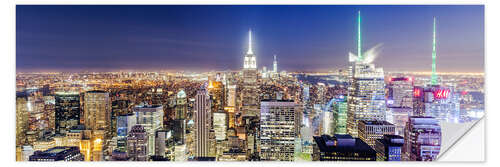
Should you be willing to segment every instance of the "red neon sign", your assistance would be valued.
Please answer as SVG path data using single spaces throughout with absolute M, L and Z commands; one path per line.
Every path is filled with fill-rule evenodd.
M 439 89 L 437 90 L 436 90 L 433 92 L 435 100 L 436 99 L 444 99 L 448 98 L 449 94 L 450 94 L 450 90 L 446 89 Z
M 420 97 L 421 95 L 421 90 L 417 88 L 418 89 L 414 89 L 414 93 L 413 91 L 414 94 L 414 97 Z

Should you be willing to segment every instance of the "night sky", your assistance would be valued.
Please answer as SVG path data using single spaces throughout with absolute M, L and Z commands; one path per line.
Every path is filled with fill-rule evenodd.
M 16 67 L 18 72 L 57 71 L 84 71 L 151 70 L 237 70 L 242 68 L 244 54 L 247 49 L 247 31 L 252 29 L 255 52 L 259 69 L 265 66 L 272 68 L 273 53 L 277 55 L 279 70 L 296 71 L 328 70 L 347 66 L 348 60 L 348 52 L 356 53 L 356 19 L 358 10 L 361 10 L 362 19 L 363 51 L 382 42 L 384 48 L 374 63 L 379 67 L 383 67 L 385 71 L 431 71 L 432 35 L 432 27 L 433 15 L 437 17 L 437 72 L 484 72 L 484 6 L 215 6 L 81 6 L 35 6 L 17 5 L 16 10 Z

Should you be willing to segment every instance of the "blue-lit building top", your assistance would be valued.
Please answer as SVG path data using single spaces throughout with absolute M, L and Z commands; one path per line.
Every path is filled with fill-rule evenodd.
M 375 147 L 375 149 L 377 153 L 377 161 L 401 161 L 402 159 L 402 148 L 404 144 L 404 139 L 402 136 L 394 135 L 383 135 L 385 136 L 381 139 L 377 139 Z
M 77 147 L 54 147 L 44 151 L 38 151 L 29 157 L 29 161 L 83 161 L 83 156 L 80 152 L 79 148 Z

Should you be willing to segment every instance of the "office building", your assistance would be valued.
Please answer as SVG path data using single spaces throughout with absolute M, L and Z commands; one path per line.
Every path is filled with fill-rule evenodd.
M 215 138 L 217 141 L 221 141 L 227 139 L 227 127 L 228 129 L 227 122 L 228 124 L 227 114 L 226 112 L 221 110 L 222 111 L 214 112 L 213 115 L 213 123 L 215 134 Z
M 137 125 L 133 126 L 129 133 L 127 137 L 127 150 L 128 156 L 131 160 L 136 161 L 146 161 L 148 157 L 148 138 L 149 136 L 145 128 L 141 125 Z M 153 146 L 154 148 L 154 143 Z
M 376 140 L 378 139 L 382 139 L 384 135 L 394 135 L 395 133 L 395 126 L 392 124 L 386 121 L 369 121 L 361 120 L 363 121 L 359 121 L 358 128 L 358 137 L 373 148 L 375 147 Z
M 382 121 L 385 120 L 385 109 L 386 111 L 385 98 L 384 73 L 382 68 L 376 68 L 374 64 L 373 65 L 374 56 L 366 55 L 361 52 L 361 16 L 359 11 L 358 13 L 358 55 L 357 56 L 350 55 L 349 59 L 352 66 L 352 78 L 350 79 L 351 83 L 348 88 L 348 97 L 347 101 L 348 105 L 347 120 L 347 133 L 354 137 L 358 137 L 358 127 L 359 121 L 364 120 L 370 121 L 373 120 L 378 120 Z
M 241 94 L 242 109 L 240 111 L 245 115 L 254 116 L 258 116 L 259 112 L 259 91 L 257 83 L 257 68 L 256 57 L 253 52 L 252 47 L 252 38 L 251 31 L 249 31 L 249 43 L 248 50 L 244 58 L 244 63 L 242 73 L 243 71 L 243 86 Z
M 195 134 L 196 141 L 195 139 L 196 145 L 196 157 L 208 157 L 209 153 L 209 132 L 211 128 L 211 102 L 210 97 L 208 93 L 205 89 L 202 89 L 197 92 L 195 103 L 195 114 L 196 112 L 195 120 L 196 136 Z
M 393 78 L 390 78 L 387 87 L 388 87 L 387 100 L 387 106 L 390 107 L 396 107 L 412 108 L 413 106 L 412 102 L 413 96 L 413 78 L 411 77 L 397 77 Z
M 26 134 L 28 131 L 29 125 L 28 120 L 28 116 L 29 118 L 28 112 L 27 97 L 25 93 L 17 93 L 16 96 L 16 146 L 21 146 L 25 144 L 27 140 L 27 138 Z
M 343 135 L 337 134 L 333 137 L 326 135 L 318 136 L 314 136 L 313 156 L 313 160 L 326 161 L 376 161 L 376 152 L 368 145 L 359 138 L 354 138 L 349 135 Z
M 87 129 L 92 130 L 101 130 L 105 132 L 104 140 L 110 139 L 111 133 L 111 103 L 110 98 L 108 93 L 104 91 L 89 91 L 84 93 L 84 124 Z
M 435 160 L 440 151 L 441 143 L 441 127 L 438 120 L 432 117 L 418 116 L 411 116 L 408 121 L 406 127 L 404 138 L 405 139 L 404 144 L 403 151 L 405 160 L 414 161 L 431 161 Z
M 297 105 L 294 101 L 284 100 L 261 100 L 260 135 L 260 160 L 285 161 L 294 161 L 295 139 L 298 135 L 296 133 L 297 109 Z
M 139 105 L 135 107 L 134 106 L 133 110 L 136 115 L 137 120 L 136 125 L 140 125 L 144 128 L 147 133 L 148 137 L 148 154 L 149 156 L 154 155 L 155 151 L 155 132 L 160 129 L 163 128 L 163 106 L 159 105 Z
M 401 161 L 402 159 L 402 148 L 404 144 L 404 139 L 402 136 L 394 135 L 384 135 L 382 139 L 378 139 L 376 140 L 375 149 L 377 153 L 377 161 Z

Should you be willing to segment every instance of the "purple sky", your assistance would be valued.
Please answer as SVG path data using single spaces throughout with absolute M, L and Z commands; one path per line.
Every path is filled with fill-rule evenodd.
M 263 66 L 272 67 L 273 54 L 277 54 L 280 70 L 294 71 L 307 70 L 324 70 L 343 67 L 347 65 L 348 52 L 356 52 L 356 12 L 361 9 L 362 17 L 363 51 L 382 42 L 383 48 L 375 63 L 386 71 L 430 71 L 432 44 L 432 18 L 437 16 L 437 72 L 484 72 L 484 6 L 478 6 L 316 6 L 312 5 L 300 6 L 217 6 L 177 6 L 171 5 L 159 6 L 131 5 L 109 6 L 59 5 L 55 6 L 47 5 L 30 6 L 18 5 L 16 9 L 16 66 L 18 71 L 106 71 L 123 69 L 142 70 L 236 70 L 242 68 L 243 57 L 247 47 L 247 31 L 251 28 L 253 32 L 254 46 L 259 69 Z

